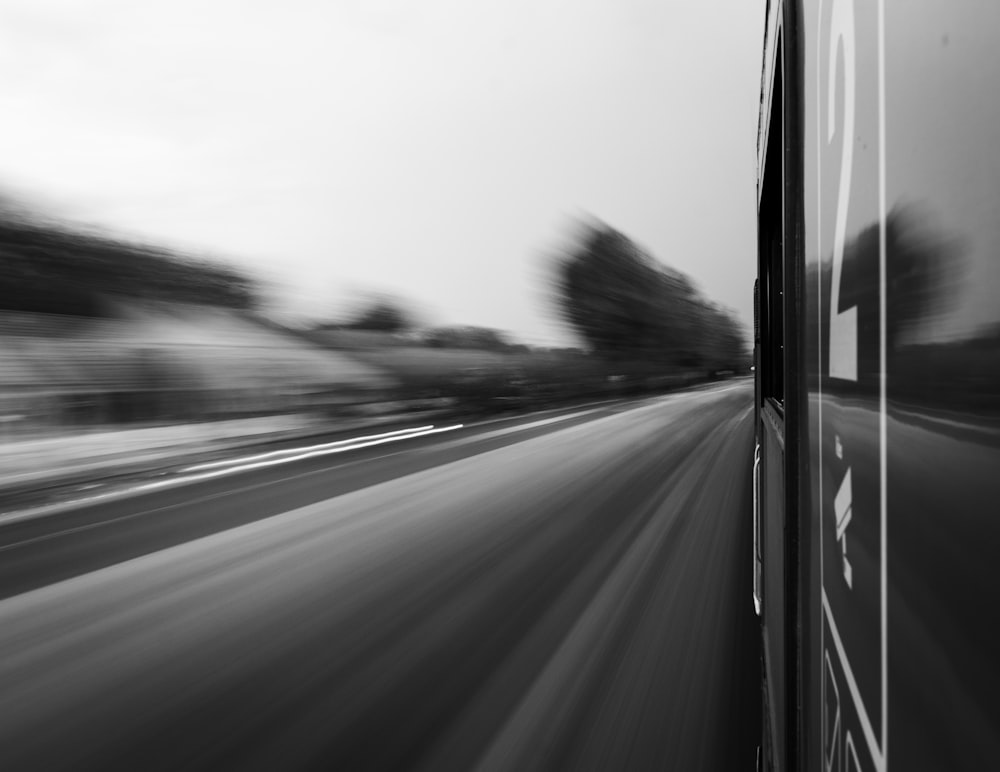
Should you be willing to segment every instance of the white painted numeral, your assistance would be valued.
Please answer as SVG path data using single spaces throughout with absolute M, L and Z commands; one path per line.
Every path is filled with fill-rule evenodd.
M 842 140 L 841 166 L 835 228 L 831 289 L 829 365 L 830 377 L 853 381 L 857 381 L 857 306 L 838 312 L 852 171 L 855 116 L 855 30 L 853 0 L 835 0 L 832 7 L 831 36 L 829 51 L 827 92 L 828 98 L 827 142 L 831 143 L 836 135 L 836 85 L 838 49 L 842 49 L 844 76 L 844 98 L 843 121 L 840 133 Z

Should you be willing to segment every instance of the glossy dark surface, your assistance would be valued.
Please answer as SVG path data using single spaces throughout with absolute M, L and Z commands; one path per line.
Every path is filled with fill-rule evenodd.
M 805 255 L 803 332 L 808 412 L 808 517 L 813 527 L 810 570 L 806 703 L 809 769 L 1000 769 L 1000 624 L 1000 579 L 995 558 L 1000 554 L 1000 212 L 1000 51 L 1000 5 L 938 0 L 874 3 L 838 0 L 799 6 L 803 83 Z

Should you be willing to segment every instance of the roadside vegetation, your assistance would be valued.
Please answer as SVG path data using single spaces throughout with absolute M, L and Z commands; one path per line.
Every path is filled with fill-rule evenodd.
M 687 277 L 656 262 L 625 236 L 598 222 L 583 226 L 552 266 L 552 307 L 580 339 L 578 348 L 544 348 L 525 345 L 501 330 L 469 325 L 434 326 L 423 324 L 401 299 L 376 295 L 344 321 L 292 331 L 260 315 L 260 288 L 250 276 L 219 262 L 47 221 L 0 199 L 0 344 L 17 366 L 0 380 L 0 409 L 6 428 L 38 422 L 71 425 L 165 422 L 295 412 L 332 416 L 356 412 L 445 410 L 466 415 L 538 408 L 612 397 L 652 393 L 745 370 L 749 365 L 742 332 L 730 313 L 704 299 Z

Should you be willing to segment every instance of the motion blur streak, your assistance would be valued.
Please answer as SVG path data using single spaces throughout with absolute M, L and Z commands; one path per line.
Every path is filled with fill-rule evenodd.
M 306 452 L 298 452 L 293 455 L 281 458 L 245 463 L 237 463 L 233 466 L 219 471 L 195 475 L 192 479 L 207 479 L 218 475 L 245 471 L 312 458 L 325 455 L 330 455 L 384 444 L 396 441 L 452 431 L 462 428 L 463 424 L 456 424 L 452 426 L 436 428 L 428 428 L 386 438 L 361 442 L 357 442 L 339 447 L 326 447 L 319 450 L 301 449 Z
M 274 451 L 238 458 L 199 464 L 188 467 L 183 471 L 192 472 L 238 465 L 267 459 L 292 457 L 302 453 L 333 448 L 342 448 L 351 449 L 359 443 L 386 438 L 395 438 L 402 439 L 408 436 L 419 436 L 434 428 L 432 424 L 413 428 L 398 430 L 372 435 L 359 436 L 348 439 L 314 445 Z
M 751 766 L 759 723 L 758 652 L 750 598 L 750 384 L 657 400 L 410 474 L 0 600 L 0 746 L 8 769 L 470 769 L 731 769 Z
M 335 454 L 374 446 L 396 441 L 452 431 L 462 428 L 462 423 L 447 427 L 432 428 L 377 440 L 358 442 L 344 446 L 306 452 L 298 452 L 294 455 L 281 458 L 245 463 L 238 461 L 233 465 L 213 471 L 203 472 L 180 478 L 144 484 L 136 487 L 135 491 L 146 491 L 175 486 L 194 481 L 211 479 L 216 477 L 248 471 L 281 464 L 285 464 L 316 457 Z

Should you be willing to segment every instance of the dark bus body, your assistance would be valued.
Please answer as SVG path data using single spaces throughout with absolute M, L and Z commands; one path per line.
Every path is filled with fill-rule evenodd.
M 755 326 L 754 601 L 762 627 L 764 704 L 760 767 L 778 770 L 1000 770 L 1000 3 L 971 0 L 770 0 L 767 11 L 758 138 L 758 271 Z

